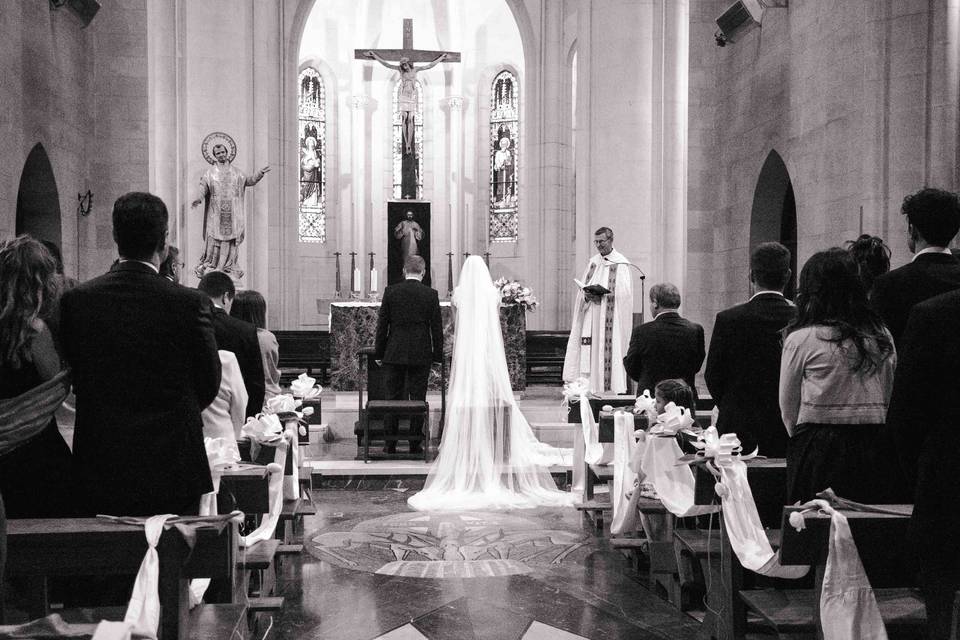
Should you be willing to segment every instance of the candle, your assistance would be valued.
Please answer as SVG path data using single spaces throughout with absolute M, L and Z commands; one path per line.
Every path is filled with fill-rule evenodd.
M 378 289 L 378 273 L 376 269 L 371 269 L 370 276 L 370 291 L 375 293 Z
M 353 274 L 354 286 L 353 291 L 361 291 L 362 289 L 361 277 L 359 268 L 355 267 Z

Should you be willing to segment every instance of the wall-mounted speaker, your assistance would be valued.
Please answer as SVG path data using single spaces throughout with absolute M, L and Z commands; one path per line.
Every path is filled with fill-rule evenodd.
M 737 0 L 716 19 L 717 24 L 724 41 L 732 43 L 747 33 L 760 26 L 764 9 L 759 0 Z
M 59 9 L 65 6 L 72 10 L 82 22 L 83 27 L 88 26 L 101 7 L 100 3 L 96 0 L 50 0 L 51 9 Z

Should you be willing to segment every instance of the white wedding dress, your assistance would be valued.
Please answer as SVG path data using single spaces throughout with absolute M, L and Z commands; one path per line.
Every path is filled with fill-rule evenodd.
M 556 448 L 539 442 L 517 405 L 511 388 L 499 318 L 500 292 L 493 284 L 484 261 L 478 256 L 470 256 L 465 262 L 453 300 L 457 315 L 450 387 L 447 403 L 445 425 L 438 457 L 430 471 L 423 490 L 407 500 L 410 506 L 420 511 L 452 511 L 524 508 L 573 505 L 575 498 L 572 494 L 558 490 L 547 467 L 554 464 L 570 464 L 572 450 Z

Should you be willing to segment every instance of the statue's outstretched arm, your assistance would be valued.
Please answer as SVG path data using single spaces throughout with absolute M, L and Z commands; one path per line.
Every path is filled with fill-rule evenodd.
M 392 64 L 387 61 L 374 51 L 371 50 L 364 52 L 369 56 L 384 66 L 391 69 L 396 70 L 400 70 L 400 66 Z
M 265 174 L 271 170 L 269 165 L 266 165 L 259 170 L 252 176 L 247 177 L 246 182 L 247 186 L 251 186 L 255 185 L 263 178 Z
M 435 60 L 417 69 L 419 71 L 427 70 L 435 66 L 447 58 L 448 54 L 446 53 L 441 53 Z

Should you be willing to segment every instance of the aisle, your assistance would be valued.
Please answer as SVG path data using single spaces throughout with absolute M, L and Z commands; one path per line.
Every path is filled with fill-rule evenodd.
M 409 491 L 381 490 L 325 490 L 314 492 L 318 513 L 305 523 L 303 560 L 289 564 L 280 587 L 287 603 L 276 627 L 277 637 L 291 639 L 314 638 L 416 640 L 521 639 L 602 639 L 695 638 L 698 624 L 650 593 L 632 571 L 626 560 L 581 525 L 580 515 L 574 510 L 543 509 L 523 512 L 432 515 L 409 511 L 405 503 Z

